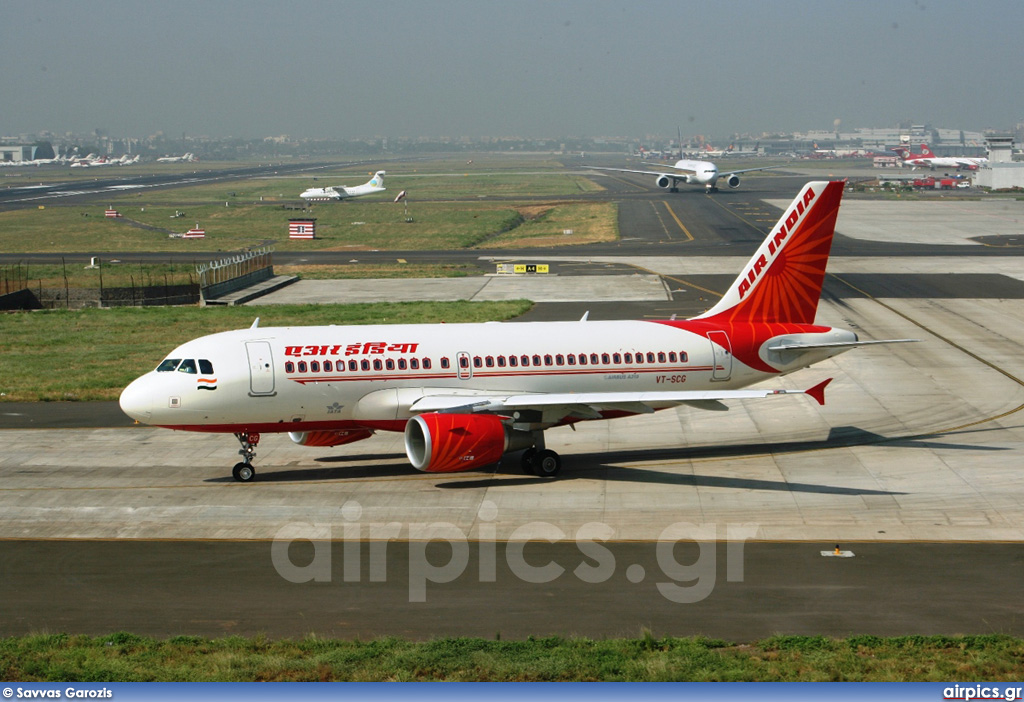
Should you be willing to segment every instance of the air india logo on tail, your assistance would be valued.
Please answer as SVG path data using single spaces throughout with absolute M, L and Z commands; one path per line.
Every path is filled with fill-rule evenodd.
M 801 200 L 796 201 L 795 207 L 791 210 L 785 220 L 779 225 L 779 229 L 768 241 L 768 252 L 773 258 L 788 236 L 794 229 L 816 195 L 812 187 L 808 186 L 805 191 Z M 741 301 L 755 284 L 762 273 L 768 266 L 768 260 L 764 254 L 759 254 L 737 288 Z
M 817 181 L 806 185 L 784 211 L 783 215 L 718 303 L 696 319 L 713 319 L 722 323 L 755 322 L 813 323 L 820 295 L 844 185 L 842 181 Z

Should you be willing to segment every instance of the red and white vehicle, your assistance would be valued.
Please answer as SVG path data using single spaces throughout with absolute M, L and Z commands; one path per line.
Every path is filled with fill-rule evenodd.
M 233 476 L 242 482 L 254 478 L 253 458 L 260 433 L 287 432 L 295 443 L 323 448 L 358 441 L 378 431 L 404 432 L 407 456 L 416 469 L 433 472 L 463 471 L 495 463 L 507 452 L 523 450 L 523 467 L 548 477 L 560 470 L 559 456 L 544 446 L 544 431 L 554 426 L 647 413 L 684 404 L 705 409 L 725 409 L 723 402 L 796 393 L 809 395 L 823 405 L 826 379 L 803 391 L 747 387 L 806 367 L 859 345 L 886 342 L 860 341 L 855 333 L 814 323 L 844 182 L 811 182 L 804 187 L 720 301 L 706 313 L 689 320 L 552 322 L 289 327 L 236 330 L 205 336 L 179 346 L 153 371 L 132 382 L 119 397 L 124 412 L 142 423 L 186 431 L 235 433 L 244 459 L 234 467 Z

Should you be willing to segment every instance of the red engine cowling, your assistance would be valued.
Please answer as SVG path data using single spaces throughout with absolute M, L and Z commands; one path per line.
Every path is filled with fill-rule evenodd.
M 425 413 L 414 417 L 405 426 L 405 445 L 408 458 L 416 469 L 427 472 L 458 472 L 497 462 L 508 448 L 509 443 L 506 437 L 506 429 L 499 417 L 491 415 Z
M 373 434 L 372 430 L 360 429 L 351 430 L 321 430 L 306 432 L 290 432 L 289 437 L 294 443 L 305 446 L 318 447 L 328 447 L 341 445 L 365 439 Z

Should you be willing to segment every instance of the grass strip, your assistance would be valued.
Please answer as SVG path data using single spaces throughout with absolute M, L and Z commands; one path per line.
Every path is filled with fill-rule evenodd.
M 744 645 L 706 638 L 657 638 L 647 633 L 637 638 L 599 640 L 553 637 L 508 641 L 473 638 L 443 638 L 419 643 L 396 638 L 359 641 L 325 639 L 312 636 L 300 640 L 232 637 L 213 639 L 184 635 L 160 641 L 123 632 L 102 636 L 38 635 L 0 639 L 0 678 L 10 681 L 466 681 L 947 681 L 1018 681 L 1024 640 L 1002 635 L 966 636 L 912 636 L 888 638 L 862 635 L 840 640 L 818 636 L 779 636 Z

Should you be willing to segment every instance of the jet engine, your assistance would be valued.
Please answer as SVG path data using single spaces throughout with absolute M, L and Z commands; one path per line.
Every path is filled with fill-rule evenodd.
M 661 188 L 670 188 L 672 184 L 672 179 L 664 175 L 659 175 L 656 180 L 656 185 Z
M 726 180 L 727 185 L 731 188 L 735 188 L 739 187 L 740 183 L 740 178 L 735 174 L 730 174 Z
M 492 415 L 426 413 L 413 417 L 405 426 L 405 445 L 408 458 L 416 469 L 427 472 L 454 472 L 468 470 L 497 462 L 505 452 L 532 447 L 535 439 L 530 432 L 516 431 L 505 425 L 500 417 Z
M 353 430 L 321 430 L 306 432 L 289 432 L 289 437 L 294 443 L 305 446 L 318 447 L 328 447 L 341 445 L 369 438 L 374 432 L 366 429 L 355 429 Z

